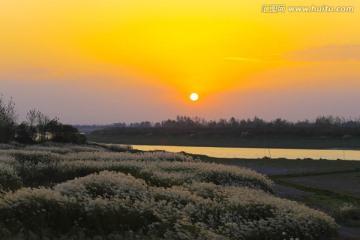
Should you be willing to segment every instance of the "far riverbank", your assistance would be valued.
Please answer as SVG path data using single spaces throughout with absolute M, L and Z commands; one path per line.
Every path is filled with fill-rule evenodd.
M 270 148 L 293 149 L 345 149 L 360 150 L 360 137 L 354 137 L 346 139 L 339 137 L 300 137 L 278 136 L 252 136 L 248 137 L 230 136 L 206 136 L 208 137 L 193 135 L 180 135 L 176 136 L 163 134 L 158 135 L 144 134 L 137 134 L 133 133 L 129 134 L 102 134 L 94 132 L 87 135 L 88 141 L 117 144 L 142 145 L 182 146 L 207 147 L 220 147 L 243 148 Z

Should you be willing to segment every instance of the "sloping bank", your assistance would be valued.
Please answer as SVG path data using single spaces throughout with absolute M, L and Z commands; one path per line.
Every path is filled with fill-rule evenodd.
M 0 161 L 6 174 L 16 180 L 16 184 L 11 184 L 0 177 L 3 193 L 0 199 L 0 238 L 5 239 L 125 239 L 280 239 L 331 239 L 337 236 L 337 227 L 333 219 L 324 213 L 306 207 L 295 202 L 278 198 L 272 195 L 272 182 L 265 176 L 244 168 L 204 163 L 185 155 L 161 152 L 127 153 L 116 153 L 96 148 L 69 148 L 67 150 L 55 148 L 0 150 Z M 68 148 L 64 146 L 57 148 Z

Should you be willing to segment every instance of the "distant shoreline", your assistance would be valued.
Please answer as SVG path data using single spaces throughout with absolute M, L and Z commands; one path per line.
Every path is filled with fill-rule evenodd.
M 307 149 L 330 150 L 360 150 L 360 138 L 345 139 L 339 138 L 328 138 L 324 139 L 320 138 L 290 137 L 277 136 L 263 137 L 251 137 L 247 138 L 233 137 L 200 137 L 178 136 L 155 136 L 143 135 L 127 134 L 111 136 L 105 136 L 90 134 L 87 137 L 89 141 L 104 143 L 115 144 L 138 145 L 157 145 L 162 146 L 207 147 L 238 148 L 259 148 L 282 149 Z
M 182 145 L 163 145 L 151 144 L 147 145 L 143 144 L 124 144 L 132 146 L 134 145 L 145 146 L 166 146 L 171 147 L 169 146 L 184 147 L 202 147 L 207 148 L 205 147 L 212 148 L 252 148 L 256 149 L 260 148 L 264 148 L 266 147 L 253 147 L 226 146 L 198 146 L 200 145 L 194 146 L 190 145 L 186 146 Z M 290 149 L 309 150 L 352 150 L 356 151 L 360 150 L 360 148 L 299 148 L 281 147 L 268 147 L 265 148 L 273 149 Z
M 266 147 L 251 147 L 225 146 L 202 146 L 196 145 L 198 146 L 188 145 L 164 145 L 158 144 L 160 145 L 154 144 L 125 144 L 123 145 L 136 146 L 155 146 L 174 147 L 180 147 L 178 148 L 185 147 L 192 147 L 211 148 L 224 148 L 235 149 L 240 148 L 255 149 L 264 148 Z M 360 151 L 360 148 L 297 148 L 273 147 L 267 147 L 266 148 L 273 149 L 288 149 L 311 150 L 349 150 Z M 118 144 L 116 143 L 102 143 L 105 144 Z

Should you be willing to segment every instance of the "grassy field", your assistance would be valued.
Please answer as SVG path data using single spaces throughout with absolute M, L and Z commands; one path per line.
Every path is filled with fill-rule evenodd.
M 355 196 L 360 198 L 360 170 L 356 172 L 350 172 L 344 173 L 320 175 L 308 176 L 293 177 L 289 178 L 285 178 L 285 180 L 294 183 L 307 185 L 316 188 L 323 189 L 343 194 Z
M 230 165 L 246 167 L 265 174 L 275 182 L 275 195 L 279 197 L 290 199 L 304 204 L 309 207 L 323 211 L 327 213 L 336 219 L 337 223 L 341 225 L 340 235 L 339 239 L 360 239 L 360 196 L 359 192 L 360 180 L 360 161 L 338 161 L 316 160 L 297 160 L 275 159 L 221 159 L 204 156 L 198 156 L 204 161 Z
M 91 146 L 61 145 L 47 144 L 49 145 L 25 146 L 0 145 L 0 152 L 0 239 L 247 239 L 251 240 L 264 239 L 324 239 L 337 239 L 338 227 L 333 218 L 323 212 L 307 207 L 296 202 L 280 198 L 277 194 L 277 188 L 273 181 L 264 175 L 243 167 L 210 162 L 199 156 L 162 152 L 141 152 L 118 146 Z M 350 219 L 340 212 L 345 220 Z M 347 209 L 352 206 L 346 205 Z
M 352 171 L 360 170 L 360 161 L 356 161 L 326 160 L 316 160 L 306 159 L 300 160 L 276 159 L 262 158 L 264 159 L 226 159 L 216 158 L 205 156 L 198 156 L 204 161 L 219 163 L 227 165 L 233 165 L 251 168 L 261 173 L 269 175 L 306 174 L 313 174 L 333 172 Z

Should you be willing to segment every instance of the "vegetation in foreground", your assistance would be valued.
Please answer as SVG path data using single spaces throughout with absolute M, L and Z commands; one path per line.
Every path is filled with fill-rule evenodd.
M 340 239 L 355 240 L 360 239 L 360 199 L 359 190 L 360 168 L 360 161 L 340 161 L 318 160 L 304 159 L 300 160 L 276 159 L 222 159 L 205 156 L 197 155 L 202 161 L 246 167 L 267 175 L 275 184 L 275 195 L 302 203 L 312 208 L 320 210 L 325 212 L 332 216 L 341 227 L 340 232 Z
M 0 238 L 11 239 L 159 239 L 334 239 L 337 234 L 337 225 L 331 217 L 322 212 L 314 210 L 292 201 L 278 198 L 273 195 L 273 183 L 265 176 L 244 168 L 204 162 L 187 155 L 162 152 L 111 152 L 106 149 L 94 146 L 56 145 L 47 144 L 46 146 L 19 146 L 1 145 L 0 155 L 1 173 L 0 183 L 2 190 L 0 201 Z

